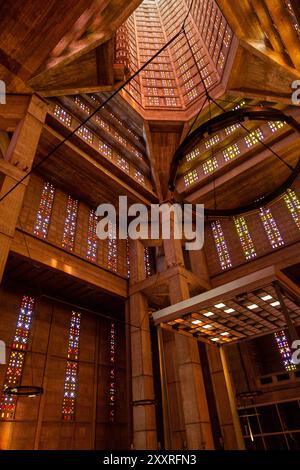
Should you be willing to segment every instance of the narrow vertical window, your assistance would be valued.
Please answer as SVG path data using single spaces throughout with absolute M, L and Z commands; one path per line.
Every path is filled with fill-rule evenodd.
M 63 238 L 62 243 L 62 247 L 72 252 L 74 247 L 76 228 L 76 224 L 78 207 L 78 200 L 73 199 L 71 196 L 68 196 L 67 203 L 65 219 L 64 226 Z
M 286 335 L 284 331 L 280 331 L 275 333 L 275 339 L 281 356 L 282 360 L 284 366 L 287 371 L 291 371 L 296 369 L 296 365 L 292 363 L 292 355 L 291 350 L 288 343 Z
M 117 272 L 117 266 L 118 262 L 117 253 L 117 246 L 116 227 L 110 222 L 109 221 L 108 232 L 108 239 L 107 237 L 108 246 L 107 261 L 108 269 L 113 270 L 111 271 Z
M 145 271 L 145 275 L 146 277 L 150 277 L 153 273 L 154 271 L 153 266 L 153 262 L 150 249 L 149 247 L 145 247 L 144 250 L 144 255 Z
M 298 228 L 299 230 L 300 228 L 300 202 L 296 194 L 293 190 L 289 189 L 288 189 L 284 197 L 284 200 L 291 215 Z
M 271 212 L 270 209 L 262 208 L 260 208 L 260 212 L 259 214 L 264 228 L 268 239 L 272 248 L 277 248 L 282 245 L 284 244 L 284 242 L 282 238 L 274 218 L 273 217 Z
M 75 413 L 75 409 L 77 386 L 78 366 L 79 346 L 80 328 L 81 314 L 73 311 L 71 316 L 69 333 L 69 337 L 67 353 L 67 360 L 65 376 L 64 383 L 64 392 L 62 410 L 62 416 L 63 420 L 69 421 L 74 419 Z
M 97 234 L 96 232 L 98 219 L 96 215 L 94 210 L 90 210 L 89 214 L 88 225 L 87 249 L 87 253 L 86 255 L 87 259 L 93 262 L 97 262 L 97 253 L 98 241 Z
M 249 260 L 256 257 L 257 256 L 254 244 L 244 217 L 243 216 L 234 218 L 234 222 L 236 229 L 238 235 L 245 255 L 246 260 Z
M 40 237 L 45 238 L 47 237 L 50 220 L 54 198 L 55 190 L 54 186 L 48 182 L 45 182 L 43 187 L 40 201 L 38 210 L 36 216 L 34 227 L 34 234 Z
M 115 422 L 115 410 L 116 388 L 116 328 L 115 323 L 113 320 L 110 325 L 110 376 L 109 399 L 109 422 Z
M 34 305 L 35 301 L 34 298 L 27 296 L 23 296 L 21 303 L 20 310 L 18 315 L 15 333 L 12 344 L 7 368 L 5 376 L 4 385 L 3 389 L 4 393 L 0 399 L 0 415 L 2 419 L 10 419 L 14 418 L 15 410 L 17 399 L 15 396 L 10 396 L 5 394 L 5 389 L 8 387 L 16 386 L 20 385 L 24 366 L 26 351 L 28 347 L 29 338 L 34 310 Z
M 211 222 L 211 225 L 213 236 L 221 267 L 222 271 L 233 266 L 232 265 L 230 257 L 229 252 L 225 239 L 223 231 L 222 226 L 219 220 L 218 220 Z

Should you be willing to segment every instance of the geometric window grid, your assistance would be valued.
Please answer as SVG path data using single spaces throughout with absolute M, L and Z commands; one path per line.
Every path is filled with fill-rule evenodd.
M 72 121 L 71 115 L 67 113 L 64 109 L 57 105 L 56 104 L 54 111 L 54 115 L 62 122 L 68 126 L 72 125 L 71 124 L 71 119 Z
M 240 154 L 240 150 L 238 145 L 236 144 L 232 144 L 232 145 L 227 147 L 223 152 L 223 155 L 226 162 L 227 162 L 233 159 Z
M 186 187 L 187 187 L 194 183 L 199 179 L 197 170 L 193 170 L 184 175 L 184 182 Z
M 145 269 L 145 273 L 146 277 L 150 277 L 153 273 L 152 259 L 149 247 L 145 247 L 144 250 L 144 257 Z
M 289 189 L 288 189 L 286 193 L 285 192 L 284 200 L 288 208 L 288 209 L 292 216 L 294 221 L 296 224 L 299 230 L 300 230 L 300 202 L 296 194 L 293 190 Z
M 282 238 L 276 223 L 274 219 L 270 210 L 262 207 L 260 208 L 260 212 L 259 214 L 264 228 L 268 239 L 270 243 L 272 248 L 276 248 L 285 244 Z
M 54 197 L 55 191 L 54 187 L 51 183 L 47 182 L 44 184 L 42 192 L 38 210 L 36 216 L 34 228 L 34 234 L 43 238 L 47 237 L 49 222 L 50 224 L 50 219 Z
M 112 149 L 106 144 L 100 140 L 99 141 L 99 149 L 102 154 L 106 157 L 111 158 L 112 156 Z
M 283 364 L 285 368 L 287 371 L 291 371 L 296 369 L 296 365 L 292 363 L 292 355 L 291 350 L 288 343 L 287 338 L 284 331 L 280 331 L 275 333 L 275 339 L 277 343 L 278 348 L 282 358 Z
M 256 257 L 257 255 L 255 249 L 254 243 L 253 242 L 246 222 L 244 216 L 239 216 L 241 217 L 236 217 L 234 218 L 234 222 L 238 236 L 240 240 L 242 248 L 243 249 L 246 260 L 249 260 Z
M 71 196 L 68 196 L 67 203 L 65 219 L 64 225 L 64 229 L 62 243 L 62 247 L 67 250 L 73 251 L 75 239 L 76 225 L 77 214 L 78 206 L 78 200 L 73 199 Z
M 245 136 L 244 140 L 245 140 L 247 147 L 249 148 L 256 144 L 260 141 L 264 139 L 264 137 L 262 131 L 259 129 L 255 129 L 257 130 L 252 131 L 249 135 Z
M 205 142 L 205 146 L 207 150 L 208 149 L 212 147 L 217 144 L 220 140 L 219 136 L 217 135 L 219 134 L 216 135 L 212 137 L 208 140 Z
M 226 128 L 225 127 L 225 131 L 226 135 L 229 135 L 233 133 L 233 132 L 241 127 L 240 124 L 235 124 L 230 126 Z
M 232 267 L 232 263 L 230 257 L 227 245 L 225 240 L 224 235 L 221 224 L 219 220 L 218 220 L 211 222 L 211 225 L 213 236 L 221 267 L 222 270 Z
M 107 268 L 114 272 L 117 272 L 118 253 L 117 248 L 117 241 L 118 243 L 116 232 L 116 227 L 113 223 L 109 221 L 108 224 L 108 236 L 107 241 L 108 245 L 107 262 Z
M 195 148 L 195 149 L 188 154 L 187 154 L 185 158 L 186 158 L 186 161 L 190 161 L 194 159 L 200 155 L 200 151 L 199 148 Z
M 76 133 L 85 140 L 89 143 L 92 144 L 93 142 L 94 136 L 92 132 L 87 128 L 85 126 L 81 126 Z
M 285 123 L 281 121 L 268 121 L 268 124 L 270 128 L 273 133 L 277 131 L 283 127 L 284 127 Z
M 8 387 L 16 386 L 20 385 L 25 360 L 25 356 L 28 345 L 29 337 L 33 314 L 35 299 L 29 296 L 23 296 L 19 313 L 18 315 L 15 333 L 13 340 L 4 382 L 3 391 Z M 3 419 L 12 419 L 14 416 L 17 399 L 17 397 L 3 394 L 0 400 L 0 417 Z
M 218 168 L 218 162 L 216 158 L 217 157 L 214 157 L 210 159 L 205 161 L 203 164 L 203 170 L 205 175 L 209 174 L 210 173 L 214 172 L 214 170 Z
M 75 103 L 84 111 L 87 113 L 90 113 L 90 107 L 84 103 L 84 102 L 79 99 L 81 98 L 76 97 L 75 99 Z
M 135 171 L 134 175 L 137 182 L 141 184 L 145 183 L 145 179 L 143 174 L 139 171 L 136 168 Z
M 98 219 L 94 210 L 90 210 L 89 214 L 88 225 L 87 249 L 86 258 L 91 261 L 94 262 L 98 261 L 97 260 L 97 253 L 98 239 L 96 231 L 97 227 Z
M 78 364 L 79 345 L 80 327 L 81 314 L 73 311 L 71 316 L 69 333 L 69 337 L 67 355 L 68 359 L 66 365 L 66 369 L 64 381 L 64 389 L 62 411 L 62 419 L 67 421 L 74 419 L 75 410 L 75 406 L 77 386 Z
M 129 173 L 129 163 L 123 158 L 119 156 L 117 160 L 117 165 L 124 171 L 128 173 Z
M 116 331 L 115 322 L 112 321 L 110 325 L 110 375 L 109 398 L 109 421 L 114 423 L 115 419 L 115 410 L 116 388 Z

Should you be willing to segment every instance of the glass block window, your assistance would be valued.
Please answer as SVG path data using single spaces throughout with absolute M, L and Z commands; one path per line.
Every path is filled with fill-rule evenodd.
M 280 246 L 284 245 L 284 242 L 282 238 L 276 223 L 274 219 L 270 210 L 271 209 L 261 208 L 259 214 L 264 228 L 268 239 L 272 248 L 277 248 Z
M 69 126 L 71 125 L 72 119 L 71 115 L 64 110 L 63 108 L 58 105 L 56 105 L 54 111 L 54 116 L 55 116 L 62 122 L 66 125 Z
M 205 142 L 205 145 L 206 149 L 209 149 L 215 145 L 220 141 L 219 135 L 217 133 L 216 135 L 212 137 Z
M 226 128 L 225 127 L 225 132 L 227 136 L 232 134 L 234 132 L 241 127 L 240 124 L 236 124 L 229 126 Z
M 76 224 L 78 207 L 78 200 L 73 199 L 70 195 L 67 199 L 67 204 L 65 217 L 63 237 L 62 243 L 62 247 L 72 252 L 74 247 L 76 228 Z
M 203 166 L 203 170 L 205 175 L 209 174 L 215 171 L 218 167 L 218 162 L 216 158 L 217 157 L 212 157 L 214 158 L 209 159 L 204 162 L 202 166 Z
M 195 183 L 199 178 L 197 170 L 193 170 L 184 175 L 184 182 L 186 187 L 187 187 Z
M 254 258 L 257 256 L 254 244 L 244 217 L 240 216 L 241 217 L 235 217 L 234 220 L 235 227 L 243 249 L 246 260 L 249 260 Z
M 291 371 L 296 369 L 296 365 L 292 363 L 292 355 L 285 332 L 284 331 L 280 331 L 275 333 L 275 338 L 283 363 L 284 366 L 287 371 Z
M 232 263 L 230 257 L 229 251 L 225 240 L 221 222 L 218 220 L 211 222 L 211 227 L 214 240 L 222 271 L 231 267 L 232 267 Z
M 112 150 L 108 145 L 101 141 L 99 141 L 99 149 L 102 154 L 106 157 L 111 159 L 112 157 Z
M 299 230 L 300 230 L 300 202 L 296 194 L 293 190 L 289 189 L 288 189 L 284 197 L 284 200 L 291 215 Z
M 144 184 L 145 183 L 145 179 L 143 174 L 139 171 L 136 169 L 135 168 L 134 175 L 134 176 L 137 182 L 141 184 Z
M 7 387 L 18 386 L 20 385 L 24 366 L 26 352 L 28 345 L 34 311 L 35 299 L 32 297 L 25 295 L 22 299 L 17 321 L 14 337 L 12 342 L 10 354 L 4 380 L 3 393 Z M 17 396 L 11 396 L 3 394 L 0 398 L 0 415 L 1 419 L 10 419 L 14 418 L 16 404 L 17 400 Z
M 268 124 L 270 128 L 273 133 L 277 132 L 278 130 L 284 127 L 285 123 L 280 121 L 268 121 Z
M 200 151 L 199 148 L 194 148 L 196 149 L 193 149 L 190 153 L 186 155 L 186 161 L 191 161 L 198 157 L 200 155 Z
M 233 159 L 240 154 L 240 150 L 238 144 L 233 144 L 229 146 L 223 151 L 224 160 L 227 162 Z
M 115 411 L 116 389 L 116 326 L 113 320 L 110 325 L 110 376 L 109 399 L 109 421 L 114 423 L 115 419 Z
M 264 137 L 262 132 L 260 129 L 256 129 L 246 136 L 245 137 L 244 139 L 246 144 L 249 149 L 260 141 L 264 139 Z
M 79 342 L 81 314 L 73 311 L 71 315 L 67 355 L 68 359 L 66 365 L 66 369 L 64 383 L 64 390 L 62 410 L 62 419 L 66 421 L 74 420 L 76 399 L 78 368 Z
M 93 262 L 97 262 L 97 255 L 98 239 L 96 231 L 97 229 L 98 218 L 97 217 L 94 210 L 90 210 L 89 214 L 88 225 L 87 249 L 87 251 L 86 256 L 88 260 Z
M 92 144 L 93 142 L 93 138 L 94 138 L 93 134 L 87 127 L 83 126 L 81 126 L 77 131 L 76 133 L 83 139 L 89 143 Z
M 127 173 L 129 173 L 129 164 L 123 157 L 119 156 L 118 155 L 117 162 L 118 166 L 124 171 Z
M 85 103 L 78 97 L 76 97 L 75 100 L 75 102 L 79 108 L 83 110 L 85 112 L 89 114 L 90 114 L 90 107 Z
M 34 234 L 40 237 L 45 238 L 47 237 L 50 220 L 54 198 L 55 193 L 55 189 L 53 185 L 49 182 L 45 182 L 43 187 L 40 201 L 38 209 L 36 216 L 34 227 Z
M 144 250 L 144 257 L 145 271 L 145 275 L 146 277 L 150 277 L 153 273 L 154 272 L 153 268 L 153 264 L 152 259 L 151 252 L 149 247 L 145 247 Z
M 107 258 L 107 262 L 108 268 L 112 271 L 117 272 L 118 258 L 117 244 L 118 240 L 117 239 L 116 226 L 110 222 L 109 221 L 108 228 L 108 236 L 107 241 L 108 245 Z

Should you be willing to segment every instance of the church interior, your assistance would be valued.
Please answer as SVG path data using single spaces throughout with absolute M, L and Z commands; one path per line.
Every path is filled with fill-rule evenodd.
M 3 91 L 0 102 L 0 338 L 5 360 L 0 363 L 0 450 L 300 450 L 300 353 L 294 354 L 300 345 L 300 106 L 300 11 L 299 0 L 46 0 L 7 0 L 0 5 L 0 78 Z M 200 249 L 188 250 L 184 239 L 159 237 L 122 238 L 111 223 L 106 240 L 97 236 L 98 205 L 111 204 L 118 209 L 120 196 L 126 196 L 129 205 L 204 205 L 204 244 Z

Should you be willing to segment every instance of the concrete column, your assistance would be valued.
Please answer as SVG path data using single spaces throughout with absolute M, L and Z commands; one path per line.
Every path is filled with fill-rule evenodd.
M 131 353 L 132 369 L 132 390 L 133 412 L 133 445 L 135 449 L 157 449 L 156 417 L 155 413 L 153 375 L 148 305 L 147 299 L 143 293 L 139 292 L 130 296 L 129 302 L 130 310 Z M 130 268 L 131 272 L 130 281 L 131 285 L 144 278 L 144 247 L 139 240 L 130 240 Z
M 45 103 L 37 97 L 33 95 L 29 104 L 28 110 L 25 116 L 20 122 L 16 130 L 5 155 L 5 160 L 1 161 L 0 172 L 4 178 L 0 190 L 0 200 L 12 187 L 31 169 L 36 152 L 38 143 L 46 115 L 47 107 Z M 28 178 L 16 188 L 0 202 L 0 282 L 1 282 L 6 264 L 11 244 L 22 205 L 26 187 L 28 183 Z
M 204 384 L 197 343 L 194 339 L 175 333 L 174 338 L 174 343 L 176 351 L 177 363 L 177 369 L 180 386 L 183 413 L 186 438 L 186 447 L 189 449 L 213 449 L 214 445 Z M 171 305 L 183 300 L 189 298 L 189 289 L 187 281 L 183 274 L 179 274 L 170 279 L 169 284 L 169 293 Z M 165 254 L 168 267 L 183 264 L 183 258 L 181 241 L 173 239 L 164 241 Z

